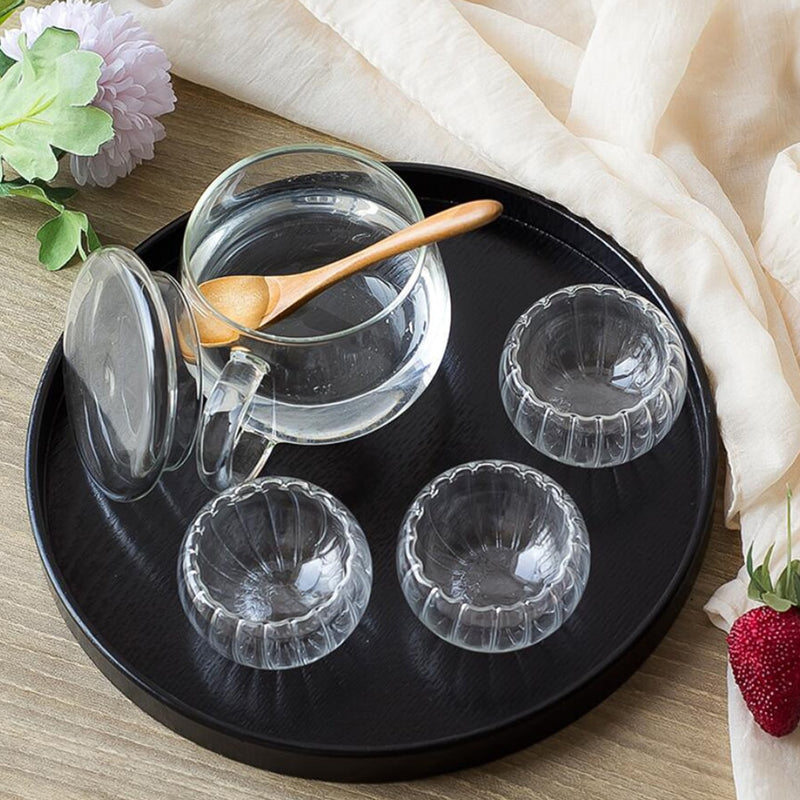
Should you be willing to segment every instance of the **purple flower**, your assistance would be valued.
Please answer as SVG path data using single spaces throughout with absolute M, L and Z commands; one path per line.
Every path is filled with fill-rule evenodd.
M 154 143 L 164 137 L 166 131 L 157 118 L 174 109 L 175 99 L 169 74 L 170 64 L 164 52 L 134 20 L 130 12 L 117 16 L 106 2 L 94 4 L 85 0 L 66 0 L 52 3 L 40 9 L 28 7 L 20 15 L 21 29 L 8 31 L 0 39 L 0 48 L 11 58 L 18 59 L 22 56 L 17 39 L 25 32 L 29 46 L 48 26 L 76 31 L 80 40 L 80 49 L 97 52 L 103 59 L 97 94 L 92 104 L 109 113 L 113 118 L 114 138 L 102 146 L 96 156 L 71 156 L 70 168 L 77 182 L 82 186 L 87 183 L 107 187 L 133 170 L 139 163 L 154 156 Z

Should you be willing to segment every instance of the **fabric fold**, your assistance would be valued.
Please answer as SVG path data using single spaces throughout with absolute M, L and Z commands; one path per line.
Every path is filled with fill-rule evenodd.
M 575 135 L 588 136 L 644 152 L 651 152 L 657 126 L 687 68 L 692 52 L 717 0 L 703 0 L 683 5 L 681 14 L 676 14 L 673 0 L 653 0 L 645 4 L 634 0 L 605 0 L 599 8 L 597 19 L 575 82 L 567 125 Z
M 765 199 L 762 231 L 757 243 L 758 253 L 764 268 L 800 302 L 800 145 L 794 145 L 778 153 L 769 175 Z
M 464 0 L 453 0 L 455 6 L 486 43 L 497 52 L 501 53 L 510 66 L 525 82 L 559 120 L 565 120 L 570 107 L 572 87 L 584 53 L 580 48 L 544 29 L 486 6 Z

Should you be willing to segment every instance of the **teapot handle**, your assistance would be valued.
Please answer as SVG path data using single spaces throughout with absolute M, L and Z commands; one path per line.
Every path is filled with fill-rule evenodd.
M 244 349 L 234 348 L 227 363 L 208 396 L 202 417 L 196 454 L 198 472 L 204 484 L 215 493 L 253 478 L 260 473 L 276 443 L 264 436 L 245 427 L 252 403 L 262 379 L 270 372 L 268 363 Z

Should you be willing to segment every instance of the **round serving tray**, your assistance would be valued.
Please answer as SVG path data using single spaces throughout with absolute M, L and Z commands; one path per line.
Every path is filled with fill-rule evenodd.
M 412 408 L 390 425 L 360 440 L 328 447 L 278 447 L 265 471 L 313 481 L 339 497 L 359 519 L 371 546 L 375 573 L 372 597 L 362 623 L 338 651 L 309 667 L 276 673 L 254 671 L 218 657 L 194 632 L 181 610 L 176 583 L 177 550 L 188 522 L 209 496 L 197 478 L 193 461 L 164 477 L 153 492 L 134 504 L 113 504 L 92 487 L 79 461 L 65 412 L 59 342 L 48 361 L 33 406 L 27 446 L 26 481 L 33 532 L 56 601 L 71 631 L 101 671 L 142 709 L 178 733 L 224 755 L 276 771 L 307 777 L 353 781 L 399 780 L 473 765 L 526 745 L 561 728 L 602 700 L 630 675 L 661 639 L 683 604 L 699 567 L 712 517 L 717 458 L 716 431 L 711 395 L 698 353 L 662 290 L 635 260 L 608 237 L 559 206 L 518 187 L 462 171 L 419 165 L 395 165 L 429 214 L 455 203 L 490 196 L 505 203 L 505 215 L 491 226 L 440 245 L 452 293 L 453 324 L 446 356 L 436 378 Z M 464 651 L 439 640 L 415 619 L 405 602 L 395 575 L 395 538 L 405 510 L 423 484 L 458 463 L 487 458 L 518 460 L 543 470 L 566 488 L 584 513 L 592 545 L 592 570 L 582 602 L 563 628 L 540 644 L 516 653 L 489 655 Z M 616 283 L 654 300 L 680 328 L 689 356 L 689 389 L 684 410 L 667 438 L 646 456 L 616 469 L 586 470 L 560 465 L 533 451 L 513 429 L 501 405 L 496 372 L 504 339 L 514 320 L 538 298 L 562 286 L 583 282 Z M 148 266 L 176 273 L 185 216 L 148 239 L 137 250 Z

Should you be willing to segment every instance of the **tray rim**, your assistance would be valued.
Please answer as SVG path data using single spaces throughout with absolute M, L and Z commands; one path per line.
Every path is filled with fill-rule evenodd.
M 676 325 L 688 351 L 692 377 L 698 383 L 701 438 L 708 469 L 690 538 L 697 546 L 685 549 L 678 568 L 658 602 L 621 645 L 590 674 L 535 711 L 529 709 L 500 723 L 420 743 L 358 747 L 330 744 L 320 746 L 259 735 L 238 726 L 224 722 L 188 704 L 144 678 L 93 631 L 66 586 L 49 543 L 42 488 L 45 482 L 42 454 L 48 450 L 41 431 L 49 433 L 46 410 L 59 408 L 64 394 L 52 399 L 53 384 L 60 381 L 63 353 L 61 336 L 48 359 L 34 395 L 26 441 L 25 478 L 28 511 L 34 538 L 50 589 L 69 630 L 102 673 L 133 702 L 164 725 L 204 746 L 261 767 L 258 761 L 233 752 L 221 742 L 210 743 L 203 731 L 255 747 L 305 763 L 310 758 L 320 761 L 318 770 L 270 762 L 269 768 L 290 774 L 339 780 L 395 780 L 452 770 L 473 763 L 459 752 L 490 737 L 514 739 L 535 717 L 564 708 L 557 721 L 539 726 L 547 731 L 524 742 L 501 743 L 484 761 L 532 743 L 574 721 L 606 698 L 635 672 L 674 622 L 693 585 L 707 546 L 716 495 L 718 456 L 716 416 L 710 386 L 696 345 L 660 284 L 611 237 L 557 203 L 523 187 L 474 172 L 429 164 L 386 162 L 398 172 L 431 174 L 473 182 L 511 193 L 556 213 L 587 233 L 612 252 L 649 290 L 661 308 Z M 185 225 L 188 211 L 149 236 L 136 247 L 137 253 Z M 405 759 L 420 755 L 433 756 L 433 763 L 411 767 Z M 576 248 L 547 231 L 540 231 L 571 250 Z M 359 765 L 366 761 L 386 762 L 365 770 Z M 605 270 L 584 252 L 577 251 L 605 274 Z M 347 774 L 348 764 L 359 774 L 352 778 Z M 581 699 L 584 693 L 594 695 L 587 704 Z M 448 751 L 456 751 L 455 757 L 443 758 Z

